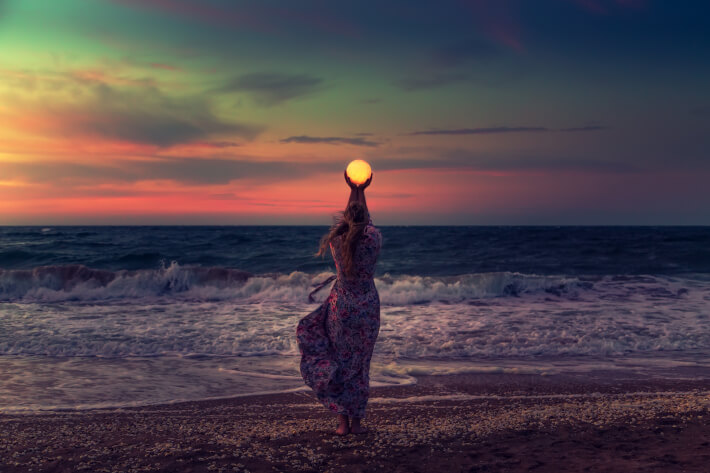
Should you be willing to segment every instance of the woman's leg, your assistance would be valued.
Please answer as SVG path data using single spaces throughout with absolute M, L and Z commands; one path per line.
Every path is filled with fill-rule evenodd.
M 356 434 L 367 433 L 368 429 L 362 426 L 361 423 L 361 418 L 353 417 L 351 418 L 352 422 L 350 430 L 351 433 Z
M 338 415 L 339 425 L 335 433 L 338 435 L 346 435 L 350 432 L 349 426 L 349 422 L 348 416 L 340 414 Z

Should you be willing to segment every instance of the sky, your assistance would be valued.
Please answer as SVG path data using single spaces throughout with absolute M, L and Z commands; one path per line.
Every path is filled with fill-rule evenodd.
M 0 0 L 0 225 L 252 224 L 327 225 L 345 205 L 349 192 L 341 173 L 352 159 L 366 159 L 375 173 L 366 194 L 373 221 L 380 225 L 710 225 L 710 2 L 661 0 L 391 0 L 387 1 L 67 0 Z

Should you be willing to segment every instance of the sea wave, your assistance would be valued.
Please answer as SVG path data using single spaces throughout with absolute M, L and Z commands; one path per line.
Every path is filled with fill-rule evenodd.
M 333 274 L 328 272 L 310 273 L 295 271 L 288 274 L 274 273 L 256 275 L 237 269 L 183 265 L 173 262 L 153 270 L 124 270 L 114 271 L 90 268 L 82 265 L 43 266 L 27 270 L 0 270 L 0 302 L 38 302 L 93 301 L 144 298 L 174 298 L 180 300 L 239 300 L 247 302 L 276 301 L 305 302 L 314 285 Z M 494 272 L 439 277 L 412 275 L 383 275 L 374 279 L 382 304 L 401 305 L 440 302 L 458 303 L 471 300 L 494 297 L 515 297 L 533 293 L 543 293 L 559 296 L 572 296 L 579 291 L 593 288 L 593 282 L 572 277 L 524 274 L 507 272 Z M 329 292 L 325 287 L 317 296 L 317 300 L 323 300 Z
M 664 356 L 699 351 L 705 359 L 710 348 L 709 317 L 710 281 L 703 279 L 674 278 L 651 276 L 607 276 L 591 281 L 505 273 L 492 273 L 445 278 L 410 276 L 383 276 L 376 279 L 382 302 L 380 331 L 375 354 L 397 360 L 504 358 L 606 356 L 655 353 Z M 120 275 L 77 268 L 66 289 L 47 286 L 52 278 L 38 270 L 36 275 L 46 286 L 24 291 L 22 299 L 0 303 L 0 355 L 38 356 L 143 357 L 175 356 L 189 358 L 233 356 L 251 358 L 299 354 L 294 331 L 300 319 L 318 307 L 306 299 L 313 282 L 328 276 L 295 272 L 287 275 L 249 276 L 237 273 L 208 277 L 210 269 L 195 271 L 177 266 L 162 271 L 175 273 L 165 295 L 159 295 L 155 288 L 164 287 L 169 276 L 158 272 L 139 272 Z M 326 288 L 317 295 L 320 302 L 328 296 Z

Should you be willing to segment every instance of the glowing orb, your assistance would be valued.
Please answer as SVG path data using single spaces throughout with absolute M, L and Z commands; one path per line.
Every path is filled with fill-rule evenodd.
M 346 172 L 350 180 L 354 184 L 359 185 L 365 183 L 369 178 L 371 174 L 371 167 L 366 161 L 357 159 L 359 160 L 352 160 L 347 167 Z

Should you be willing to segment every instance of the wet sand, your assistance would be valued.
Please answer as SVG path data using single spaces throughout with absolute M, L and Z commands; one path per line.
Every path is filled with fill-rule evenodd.
M 617 472 L 710 472 L 710 377 L 694 375 L 685 379 L 646 378 L 616 373 L 599 372 L 576 375 L 528 375 L 492 374 L 420 377 L 416 386 L 373 388 L 365 424 L 372 430 L 365 435 L 334 436 L 335 418 L 305 392 L 182 403 L 147 407 L 0 416 L 0 472 L 140 472 L 144 471 L 227 472 L 263 472 L 286 471 L 336 472 L 558 472 L 562 471 Z

